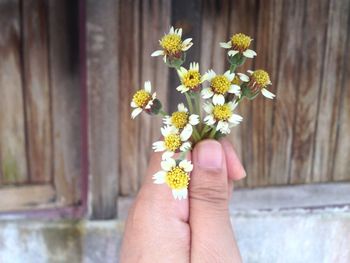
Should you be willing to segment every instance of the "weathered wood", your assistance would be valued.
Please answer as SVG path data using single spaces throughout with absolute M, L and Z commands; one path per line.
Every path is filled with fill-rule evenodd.
M 118 81 L 117 34 L 114 33 L 118 31 L 118 16 L 117 1 L 113 1 L 97 2 L 93 0 L 87 1 L 87 49 L 89 109 L 89 142 L 90 191 L 91 209 L 90 214 L 93 219 L 111 219 L 116 217 L 117 213 L 118 180 L 119 168 L 118 148 L 119 138 L 118 134 L 119 122 L 118 110 L 119 102 L 125 102 L 119 99 L 118 93 L 119 89 Z
M 52 112 L 54 159 L 53 175 L 55 188 L 57 192 L 58 201 L 70 204 L 79 202 L 81 195 L 81 134 L 81 88 L 79 84 L 78 39 L 78 17 L 77 2 L 66 1 L 49 1 L 49 36 L 50 50 L 49 54 L 50 64 L 50 83 L 52 91 Z
M 150 80 L 152 84 L 152 89 L 157 92 L 157 98 L 162 102 L 165 112 L 168 107 L 167 94 L 168 96 L 168 68 L 164 63 L 161 57 L 151 57 L 150 55 L 154 50 L 159 49 L 159 44 L 158 40 L 166 33 L 169 31 L 170 25 L 170 9 L 171 5 L 170 1 L 164 0 L 154 0 L 150 1 L 142 1 L 141 8 L 141 27 L 142 46 L 140 54 L 141 72 L 140 87 L 142 87 L 144 81 Z M 139 167 L 138 182 L 138 186 L 140 186 L 147 167 L 150 155 L 152 152 L 152 143 L 160 138 L 160 127 L 163 125 L 161 116 L 152 117 L 143 113 L 140 117 L 140 126 L 142 127 L 139 131 L 139 157 L 138 161 Z
M 142 88 L 140 78 L 140 55 L 141 45 L 140 38 L 141 34 L 140 23 L 140 0 L 133 0 L 131 1 L 120 1 L 118 14 L 120 27 L 118 31 L 119 39 L 118 37 L 119 54 L 119 58 L 118 62 L 120 66 L 119 69 L 119 96 L 121 100 L 119 107 L 120 116 L 119 120 L 120 128 L 120 137 L 122 138 L 119 149 L 120 157 L 120 168 L 119 191 L 121 195 L 126 195 L 137 191 L 139 183 L 139 172 L 138 168 L 139 152 L 139 118 L 133 121 L 130 116 L 131 111 L 130 104 L 134 91 Z M 125 32 L 129 32 L 128 37 L 123 37 Z
M 22 8 L 23 58 L 23 65 L 24 95 L 25 103 L 27 143 L 27 158 L 29 165 L 29 173 L 30 181 L 36 183 L 47 182 L 51 180 L 52 166 L 53 161 L 52 148 L 51 123 L 50 98 L 48 52 L 48 38 L 47 1 L 43 0 L 30 0 L 21 2 Z
M 8 212 L 13 211 L 20 211 L 31 210 L 41 208 L 57 207 L 59 204 L 55 202 L 55 189 L 50 185 L 35 185 L 31 186 L 27 184 L 26 186 L 22 186 L 1 188 L 0 191 L 1 196 L 0 201 L 0 212 L 4 211 Z
M 327 181 L 332 179 L 334 164 L 334 154 L 335 156 L 337 130 L 339 123 L 339 110 L 346 110 L 338 107 L 341 101 L 341 95 L 343 76 L 343 69 L 345 64 L 346 54 L 347 35 L 350 27 L 349 23 L 350 1 L 342 1 L 330 0 L 329 15 L 327 31 L 326 48 L 323 55 L 325 59 L 323 68 L 322 83 L 319 96 L 319 102 L 317 120 L 316 140 L 313 167 L 313 181 Z M 344 153 L 338 153 L 347 161 L 349 157 L 342 154 Z M 337 177 L 348 177 L 349 175 L 339 175 Z M 343 140 L 349 140 L 349 135 L 347 135 Z M 344 113 L 348 115 L 349 111 Z
M 19 1 L 9 0 L 0 1 L 0 59 L 1 57 L 0 66 L 0 172 L 2 184 L 13 183 L 24 183 L 27 179 L 27 164 L 25 148 L 25 131 L 24 108 L 22 85 L 21 66 L 20 50 L 21 46 L 20 19 L 19 9 L 20 11 Z
M 317 114 L 317 106 L 319 102 L 315 103 L 320 93 L 321 82 L 324 72 L 323 70 L 324 56 L 327 29 L 329 0 L 323 0 L 316 3 L 308 0 L 304 8 L 303 29 L 303 41 L 301 49 L 299 52 L 301 56 L 299 64 L 300 68 L 299 80 L 297 86 L 298 93 L 297 94 L 296 114 L 293 126 L 294 130 L 291 161 L 291 169 L 289 177 L 289 184 L 312 182 L 312 170 L 313 152 L 315 140 L 315 133 Z

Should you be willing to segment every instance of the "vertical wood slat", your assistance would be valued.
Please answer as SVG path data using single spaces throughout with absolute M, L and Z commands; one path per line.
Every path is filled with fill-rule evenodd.
M 77 203 L 81 196 L 80 180 L 81 174 L 81 97 L 79 81 L 78 44 L 78 22 L 76 14 L 78 13 L 78 5 L 77 1 L 63 0 L 65 1 L 49 1 L 49 42 L 50 50 L 49 54 L 50 68 L 50 84 L 52 92 L 52 126 L 53 132 L 54 162 L 53 173 L 54 183 L 57 193 L 57 198 L 59 202 L 67 204 Z
M 51 125 L 50 98 L 48 55 L 47 6 L 45 0 L 27 0 L 21 2 L 22 8 L 23 54 L 23 64 L 24 93 L 26 118 L 27 146 L 27 157 L 29 165 L 29 169 L 30 181 L 34 183 L 43 183 L 51 180 L 52 166 L 52 148 Z
M 343 112 L 342 114 L 348 115 L 349 111 L 346 112 L 344 108 L 338 107 L 341 101 L 342 79 L 343 70 L 346 60 L 346 45 L 348 30 L 349 32 L 350 1 L 341 1 L 331 0 L 329 8 L 329 16 L 327 32 L 326 47 L 324 55 L 325 58 L 323 71 L 322 84 L 320 91 L 318 112 L 317 121 L 316 139 L 313 168 L 313 181 L 326 181 L 332 178 L 334 170 L 334 158 L 336 147 L 336 143 L 337 129 L 340 124 L 338 118 L 339 114 L 339 110 Z M 342 133 L 343 137 L 339 144 L 350 140 L 348 131 L 347 134 Z M 333 175 L 337 178 L 350 178 L 350 174 Z M 342 153 L 338 153 L 338 159 L 339 155 L 346 160 L 350 160 Z M 341 171 L 342 168 L 337 168 L 337 171 Z
M 0 56 L 1 60 L 0 65 L 0 147 L 0 172 L 2 184 L 11 183 L 22 183 L 27 181 L 27 165 L 25 147 L 25 129 L 24 108 L 22 84 L 21 73 L 21 58 L 20 49 L 21 45 L 20 18 L 20 5 L 19 1 L 9 0 L 0 2 L 0 33 Z
M 164 0 L 154 0 L 150 1 L 142 1 L 141 8 L 141 41 L 142 45 L 140 54 L 141 58 L 140 59 L 141 66 L 139 87 L 143 87 L 144 81 L 151 80 L 153 91 L 157 93 L 157 97 L 162 103 L 165 110 L 168 106 L 167 96 L 168 94 L 168 68 L 164 63 L 161 57 L 152 57 L 150 56 L 153 51 L 159 49 L 159 44 L 158 39 L 168 32 L 170 25 L 170 1 Z M 152 143 L 160 138 L 160 128 L 162 124 L 162 116 L 150 116 L 142 113 L 139 121 L 141 129 L 139 131 L 139 154 L 138 165 L 139 169 L 138 180 L 138 187 L 140 186 L 147 167 L 150 155 L 152 152 Z
M 119 85 L 118 84 L 117 38 L 118 22 L 118 14 L 117 1 L 113 1 L 97 2 L 93 0 L 87 1 L 87 49 L 89 109 L 89 151 L 90 159 L 89 163 L 90 171 L 90 197 L 92 206 L 91 217 L 94 219 L 111 219 L 116 217 L 117 213 L 118 179 L 118 169 L 119 165 L 118 152 L 118 144 L 119 140 L 118 131 L 118 109 L 120 100 L 118 94 Z
M 130 103 L 134 92 L 140 88 L 140 50 L 140 0 L 134 0 L 130 1 L 120 1 L 119 8 L 119 22 L 120 26 L 118 31 L 119 39 L 118 38 L 119 54 L 119 69 L 119 84 L 120 88 L 119 95 L 121 102 L 119 106 L 120 114 L 120 136 L 121 138 L 119 151 L 120 159 L 120 163 L 119 194 L 124 195 L 131 194 L 136 192 L 138 188 L 139 173 L 138 166 L 139 155 L 138 154 L 139 150 L 138 146 L 139 142 L 139 120 L 131 120 L 130 114 L 131 112 Z M 127 31 L 127 37 L 123 37 Z

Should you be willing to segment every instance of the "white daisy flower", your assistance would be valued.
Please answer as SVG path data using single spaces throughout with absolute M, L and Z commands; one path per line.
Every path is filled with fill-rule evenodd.
M 180 200 L 182 199 L 186 199 L 188 195 L 188 187 L 190 179 L 190 173 L 193 169 L 193 166 L 191 162 L 187 160 L 182 160 L 177 164 L 175 160 L 171 158 L 162 161 L 161 164 L 162 170 L 158 172 L 153 175 L 153 179 L 155 184 L 167 184 L 172 191 L 173 197 Z
M 162 48 L 162 50 L 157 50 L 152 53 L 151 56 L 163 56 L 163 59 L 166 64 L 167 58 L 167 57 L 176 58 L 180 58 L 182 54 L 182 52 L 186 51 L 193 45 L 192 40 L 192 38 L 188 38 L 183 41 L 182 40 L 182 29 L 174 29 L 174 27 L 171 27 L 169 33 L 164 35 L 162 39 L 160 40 L 159 41 L 160 45 Z
M 227 54 L 230 56 L 234 56 L 239 53 L 248 58 L 252 58 L 256 56 L 256 52 L 250 49 L 249 48 L 250 44 L 253 39 L 246 35 L 241 33 L 236 33 L 238 34 L 234 34 L 228 42 L 224 42 L 220 43 L 221 48 L 230 49 Z
M 172 126 L 166 126 L 161 128 L 161 132 L 164 138 L 164 140 L 162 141 L 158 141 L 153 143 L 153 148 L 155 152 L 160 152 L 164 151 L 163 158 L 164 159 L 165 159 L 171 156 L 176 152 L 185 152 L 191 149 L 191 143 L 187 140 L 190 138 L 191 134 L 184 132 L 186 133 L 179 133 L 179 131 L 176 127 Z
M 199 64 L 194 62 L 190 63 L 190 67 L 189 70 L 188 70 L 183 67 L 181 67 L 178 71 L 179 76 L 181 81 L 181 85 L 177 87 L 177 90 L 181 92 L 182 93 L 184 93 L 190 90 L 194 91 L 198 90 L 199 86 L 206 80 L 207 80 L 208 75 L 206 74 L 205 73 L 202 77 L 199 71 Z
M 262 95 L 266 97 L 266 98 L 273 99 L 276 95 L 272 93 L 266 89 L 266 87 L 272 84 L 269 75 L 266 71 L 260 69 L 254 71 L 248 70 L 249 76 L 242 74 L 240 74 L 241 81 L 248 82 L 247 87 L 254 93 L 261 91 Z
M 221 104 L 214 104 L 210 103 L 205 105 L 204 108 L 205 111 L 208 115 L 204 118 L 204 122 L 209 126 L 212 126 L 216 124 L 216 130 L 217 130 L 224 134 L 229 134 L 230 132 L 230 128 L 239 124 L 243 119 L 240 115 L 234 114 L 233 111 L 236 107 L 238 105 L 232 102 L 227 102 L 229 103 Z
M 180 130 L 182 130 L 180 136 L 181 134 L 184 138 L 188 138 L 191 137 L 193 130 L 193 126 L 197 125 L 199 122 L 199 116 L 195 114 L 193 114 L 189 115 L 188 110 L 184 105 L 185 104 L 182 103 L 178 104 L 178 111 L 174 112 L 171 116 L 165 116 L 163 119 L 164 123 L 168 126 L 172 126 Z
M 201 92 L 203 98 L 206 99 L 213 97 L 213 103 L 223 105 L 225 102 L 225 95 L 229 93 L 234 94 L 237 96 L 241 95 L 240 94 L 240 88 L 241 87 L 236 84 L 232 83 L 235 77 L 235 73 L 230 73 L 230 71 L 226 71 L 223 75 L 216 75 L 216 74 L 213 70 L 209 70 L 207 74 L 208 74 L 208 79 L 210 82 L 210 87 L 206 88 L 204 88 Z
M 133 98 L 130 105 L 134 109 L 131 114 L 132 120 L 144 110 L 149 112 L 151 108 L 155 99 L 156 99 L 156 93 L 151 94 L 152 87 L 151 86 L 151 82 L 147 80 L 144 84 L 144 89 L 140 90 L 137 91 L 133 96 Z

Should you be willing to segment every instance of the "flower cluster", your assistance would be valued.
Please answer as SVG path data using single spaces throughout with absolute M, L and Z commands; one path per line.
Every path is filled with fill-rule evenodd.
M 191 161 L 185 159 L 186 153 L 190 151 L 196 143 L 206 138 L 217 139 L 230 133 L 231 129 L 242 121 L 243 117 L 234 112 L 243 99 L 253 100 L 260 93 L 267 98 L 272 99 L 276 96 L 266 88 L 272 84 L 269 75 L 265 70 L 259 69 L 254 71 L 248 70 L 246 74 L 236 71 L 244 63 L 247 58 L 253 58 L 257 55 L 255 51 L 249 48 L 253 39 L 242 33 L 234 34 L 229 41 L 220 43 L 221 47 L 228 50 L 227 54 L 230 67 L 226 72 L 218 73 L 211 69 L 204 73 L 200 72 L 199 64 L 192 61 L 187 69 L 184 65 L 186 58 L 186 53 L 193 44 L 191 37 L 182 41 L 182 29 L 175 29 L 171 27 L 169 33 L 164 35 L 159 42 L 161 49 L 154 52 L 150 56 L 163 56 L 163 60 L 166 65 L 176 70 L 179 78 L 179 84 L 176 89 L 186 97 L 187 107 L 182 103 L 178 104 L 177 111 L 168 114 L 163 108 L 161 102 L 157 99 L 155 91 L 153 94 L 150 81 L 145 82 L 144 87 L 133 95 L 131 106 L 133 110 L 130 117 L 134 118 L 143 111 L 151 115 L 160 115 L 163 119 L 164 126 L 160 128 L 162 139 L 153 143 L 153 151 L 162 153 L 161 171 L 153 175 L 154 184 L 165 184 L 170 188 L 175 199 L 186 199 L 190 180 L 190 174 L 193 168 Z

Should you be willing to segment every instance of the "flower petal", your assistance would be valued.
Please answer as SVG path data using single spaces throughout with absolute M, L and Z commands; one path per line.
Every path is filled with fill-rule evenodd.
M 208 115 L 204 118 L 204 122 L 208 125 L 210 126 L 214 124 L 215 124 L 216 121 L 215 120 L 213 116 L 212 115 Z
M 220 42 L 220 47 L 227 49 L 229 49 L 233 46 L 232 45 L 231 41 L 227 42 Z
M 263 88 L 261 91 L 261 92 L 266 98 L 273 99 L 276 95 L 267 90 L 268 89 Z
M 130 104 L 130 106 L 134 108 L 138 107 L 136 103 L 132 100 Z
M 234 56 L 238 53 L 240 52 L 236 50 L 230 50 L 228 53 L 229 56 Z
M 179 164 L 180 169 L 181 168 L 183 168 L 184 171 L 187 172 L 191 172 L 193 169 L 193 163 L 192 165 L 191 161 L 186 160 L 182 160 Z
M 174 198 L 179 200 L 186 199 L 187 199 L 188 193 L 188 192 L 187 188 L 182 188 L 184 189 L 172 189 L 172 193 Z
M 207 74 L 208 76 L 208 80 L 209 80 L 213 79 L 216 75 L 216 73 L 211 69 L 212 70 L 208 70 Z
M 175 152 L 165 151 L 162 156 L 162 160 L 166 160 L 173 157 L 174 153 Z
M 160 171 L 156 173 L 152 176 L 152 180 L 153 179 L 155 184 L 164 184 L 166 181 L 166 172 L 164 171 Z
M 216 105 L 223 105 L 225 102 L 225 97 L 221 94 L 214 94 L 213 99 L 213 104 Z
M 185 152 L 191 150 L 191 143 L 190 142 L 186 142 L 182 144 L 180 148 L 180 151 Z
M 176 161 L 174 159 L 170 158 L 167 159 L 162 161 L 161 162 L 161 168 L 165 171 L 169 171 L 174 167 L 176 166 Z
M 207 99 L 213 96 L 214 94 L 211 88 L 203 88 L 201 92 L 202 98 Z
M 176 90 L 182 92 L 180 93 L 184 93 L 188 91 L 190 89 L 186 87 L 187 86 L 181 85 L 177 87 Z
M 164 55 L 164 51 L 162 50 L 158 50 L 154 51 L 151 55 L 152 57 Z
M 152 149 L 156 152 L 161 152 L 165 150 L 166 149 L 165 146 L 164 141 L 157 141 L 152 144 Z
M 232 86 L 231 84 L 229 91 L 227 92 L 232 93 L 236 95 L 239 95 L 241 90 L 240 86 L 233 84 Z
M 257 54 L 256 52 L 250 49 L 247 49 L 247 50 L 243 52 L 243 55 L 248 58 L 254 58 Z
M 213 110 L 214 107 L 213 104 L 209 103 L 205 103 L 207 104 L 204 104 L 203 108 L 206 113 L 211 114 Z
M 248 76 L 242 73 L 237 73 L 242 81 L 247 82 L 250 80 Z
M 188 112 L 188 109 L 183 105 L 185 104 L 182 103 L 178 104 L 178 105 L 177 109 L 178 107 L 178 111 L 183 112 Z
M 180 137 L 182 141 L 187 141 L 192 135 L 193 130 L 192 125 L 188 124 L 184 127 L 184 128 L 180 134 Z
M 231 123 L 234 124 L 239 124 L 243 119 L 243 117 L 237 114 L 232 114 L 230 118 L 227 120 Z
M 189 119 L 189 123 L 194 126 L 198 124 L 200 122 L 199 120 L 199 116 L 195 114 L 191 114 L 193 115 L 190 115 Z
M 225 72 L 224 75 L 231 83 L 234 78 L 235 76 L 235 73 L 231 73 L 229 69 L 228 71 Z
M 142 108 L 136 108 L 132 111 L 131 115 L 132 119 L 135 119 L 137 115 L 138 116 L 142 111 Z

